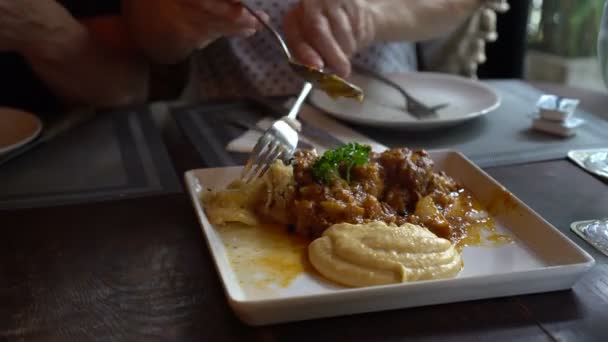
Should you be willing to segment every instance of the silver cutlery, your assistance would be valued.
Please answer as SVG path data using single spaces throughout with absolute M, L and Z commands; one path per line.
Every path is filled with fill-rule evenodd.
M 227 124 L 237 128 L 254 131 L 260 133 L 265 133 L 265 130 L 261 128 L 254 124 L 252 124 L 235 119 L 231 118 L 221 118 L 221 120 Z M 305 149 L 314 149 L 314 146 L 300 139 L 299 139 L 298 143 L 298 147 Z
M 433 106 L 428 106 L 417 99 L 410 94 L 399 84 L 377 72 L 360 66 L 354 66 L 355 71 L 378 80 L 390 86 L 399 92 L 403 96 L 406 101 L 406 105 L 405 110 L 419 119 L 429 118 L 437 115 L 437 111 L 448 106 L 448 102 Z M 380 104 L 385 106 L 385 104 Z
M 361 101 L 363 98 L 363 91 L 355 85 L 341 78 L 334 74 L 308 66 L 302 64 L 295 61 L 287 45 L 277 30 L 264 20 L 248 5 L 241 1 L 241 5 L 257 19 L 262 23 L 266 30 L 270 32 L 281 48 L 283 54 L 291 68 L 299 77 L 312 84 L 317 88 L 321 89 L 326 92 L 329 96 L 334 97 L 342 96 L 343 97 L 355 98 Z
M 287 163 L 292 157 L 297 147 L 299 138 L 298 133 L 300 128 L 296 118 L 299 111 L 306 98 L 312 89 L 312 84 L 306 82 L 303 87 L 288 114 L 275 122 L 260 138 L 255 145 L 249 158 L 241 174 L 241 179 L 246 183 L 258 177 L 262 177 L 275 161 L 280 159 Z

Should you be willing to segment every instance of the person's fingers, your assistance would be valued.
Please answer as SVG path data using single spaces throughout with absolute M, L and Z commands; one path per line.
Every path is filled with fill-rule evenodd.
M 222 36 L 235 36 L 233 35 L 249 36 L 255 34 L 257 31 L 257 27 L 249 25 L 237 25 L 233 23 L 223 20 L 215 18 L 208 18 L 206 25 L 199 25 L 201 33 L 207 32 L 211 32 L 217 35 Z
M 264 22 L 269 23 L 270 23 L 270 18 L 268 14 L 263 11 L 256 11 L 256 12 L 258 15 Z
M 487 1 L 483 4 L 487 7 L 499 13 L 503 13 L 507 12 L 510 8 L 510 6 L 507 1 L 508 0 L 494 0 L 492 1 Z
M 208 36 L 212 39 L 216 39 L 222 36 L 233 36 L 237 35 L 246 37 L 255 34 L 262 24 L 254 17 L 250 13 L 234 20 L 229 20 L 217 16 L 211 13 L 202 10 L 193 15 L 190 13 L 185 13 L 183 17 L 187 23 L 183 26 L 188 26 L 188 31 L 195 36 L 197 40 L 201 39 L 206 41 Z M 263 20 L 268 20 L 268 15 L 262 12 L 257 12 Z
M 212 17 L 223 20 L 235 26 L 244 29 L 256 29 L 260 27 L 260 23 L 252 14 L 247 11 L 240 5 L 240 1 L 236 0 L 179 0 L 183 2 L 193 17 L 198 17 L 204 15 L 209 15 Z M 260 11 L 256 12 L 267 19 L 267 15 Z
M 286 15 L 284 19 L 284 31 L 286 39 L 294 58 L 299 62 L 303 64 L 308 65 L 322 69 L 324 65 L 322 57 L 318 54 L 314 48 L 305 41 L 300 31 L 299 23 L 296 17 L 295 10 L 290 10 Z
M 485 52 L 486 43 L 484 39 L 478 38 L 473 40 L 472 44 L 473 46 L 472 50 L 474 51 L 473 57 L 474 61 L 478 64 L 483 64 L 486 62 L 487 58 Z
M 208 34 L 201 36 L 197 37 L 195 44 L 195 48 L 198 49 L 202 49 L 221 37 L 221 35 L 215 34 Z
M 229 20 L 234 20 L 241 16 L 243 9 L 240 5 L 238 1 L 226 0 L 171 0 L 174 1 L 182 1 L 183 4 L 187 6 L 193 10 L 203 10 L 216 16 Z
M 239 26 L 209 14 L 204 15 L 199 15 L 195 17 L 187 18 L 187 21 L 183 22 L 179 25 L 181 28 L 180 30 L 187 40 L 192 42 L 193 46 L 198 49 L 202 48 L 219 38 L 223 36 L 240 36 L 247 37 L 255 34 L 257 30 L 248 26 Z
M 263 11 L 256 10 L 255 12 L 259 18 L 259 19 L 254 16 L 250 16 L 255 20 L 254 27 L 257 30 L 259 30 L 263 28 L 263 23 L 259 20 L 261 20 L 264 22 L 269 23 L 270 22 L 270 18 L 268 14 L 267 14 Z
M 336 40 L 346 55 L 350 56 L 356 52 L 357 47 L 357 43 L 353 34 L 353 29 L 349 18 L 342 7 L 326 11 L 326 14 L 329 20 L 331 29 Z
M 497 38 L 497 29 L 496 25 L 497 19 L 496 14 L 493 10 L 487 9 L 483 9 L 480 15 L 479 27 L 480 35 L 488 42 L 494 42 Z
M 351 65 L 348 58 L 336 40 L 331 29 L 329 22 L 326 16 L 320 12 L 318 8 L 314 8 L 303 3 L 300 7 L 299 15 L 296 16 L 301 30 L 303 39 L 317 51 L 322 57 L 326 65 L 332 69 L 337 74 L 344 77 L 349 76 L 351 69 Z

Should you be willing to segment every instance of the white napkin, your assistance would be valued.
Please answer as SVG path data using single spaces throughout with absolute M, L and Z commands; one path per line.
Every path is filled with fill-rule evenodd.
M 250 153 L 258 139 L 261 137 L 262 133 L 257 131 L 251 130 L 245 131 L 245 133 L 231 141 L 227 144 L 226 149 L 228 151 L 233 152 Z M 262 131 L 268 129 L 272 125 L 273 119 L 269 117 L 266 117 L 256 123 L 256 127 L 260 128 Z
M 387 149 L 387 147 L 361 134 L 342 124 L 308 104 L 304 104 L 298 116 L 298 119 L 318 128 L 326 131 L 339 140 L 345 143 L 354 142 L 370 145 L 375 152 L 381 152 Z M 226 147 L 228 151 L 235 152 L 250 153 L 262 133 L 252 130 L 250 130 L 228 143 Z M 304 131 L 300 136 L 301 140 L 311 145 L 321 154 L 332 146 L 326 146 L 321 142 L 316 141 L 312 138 L 307 138 Z M 256 126 L 263 130 L 267 129 L 275 119 L 267 117 L 259 121 Z M 293 100 L 287 102 L 286 106 L 290 105 Z

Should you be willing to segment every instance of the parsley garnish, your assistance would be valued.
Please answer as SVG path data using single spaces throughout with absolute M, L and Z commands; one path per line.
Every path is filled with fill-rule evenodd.
M 331 182 L 334 177 L 343 177 L 340 174 L 340 169 L 343 168 L 345 173 L 344 177 L 347 182 L 350 183 L 350 173 L 353 166 L 358 166 L 366 164 L 369 160 L 369 155 L 371 151 L 371 146 L 363 145 L 356 143 L 350 143 L 333 150 L 326 151 L 314 164 L 312 168 L 313 177 L 318 181 L 328 184 Z

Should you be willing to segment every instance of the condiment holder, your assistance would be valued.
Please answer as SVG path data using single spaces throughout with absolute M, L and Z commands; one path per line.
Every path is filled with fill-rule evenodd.
M 563 137 L 575 136 L 577 128 L 584 124 L 585 120 L 574 116 L 577 107 L 580 102 L 578 99 L 565 98 L 555 95 L 545 94 L 540 97 L 536 104 L 537 110 L 537 114 L 532 117 L 532 128 L 539 131 Z

